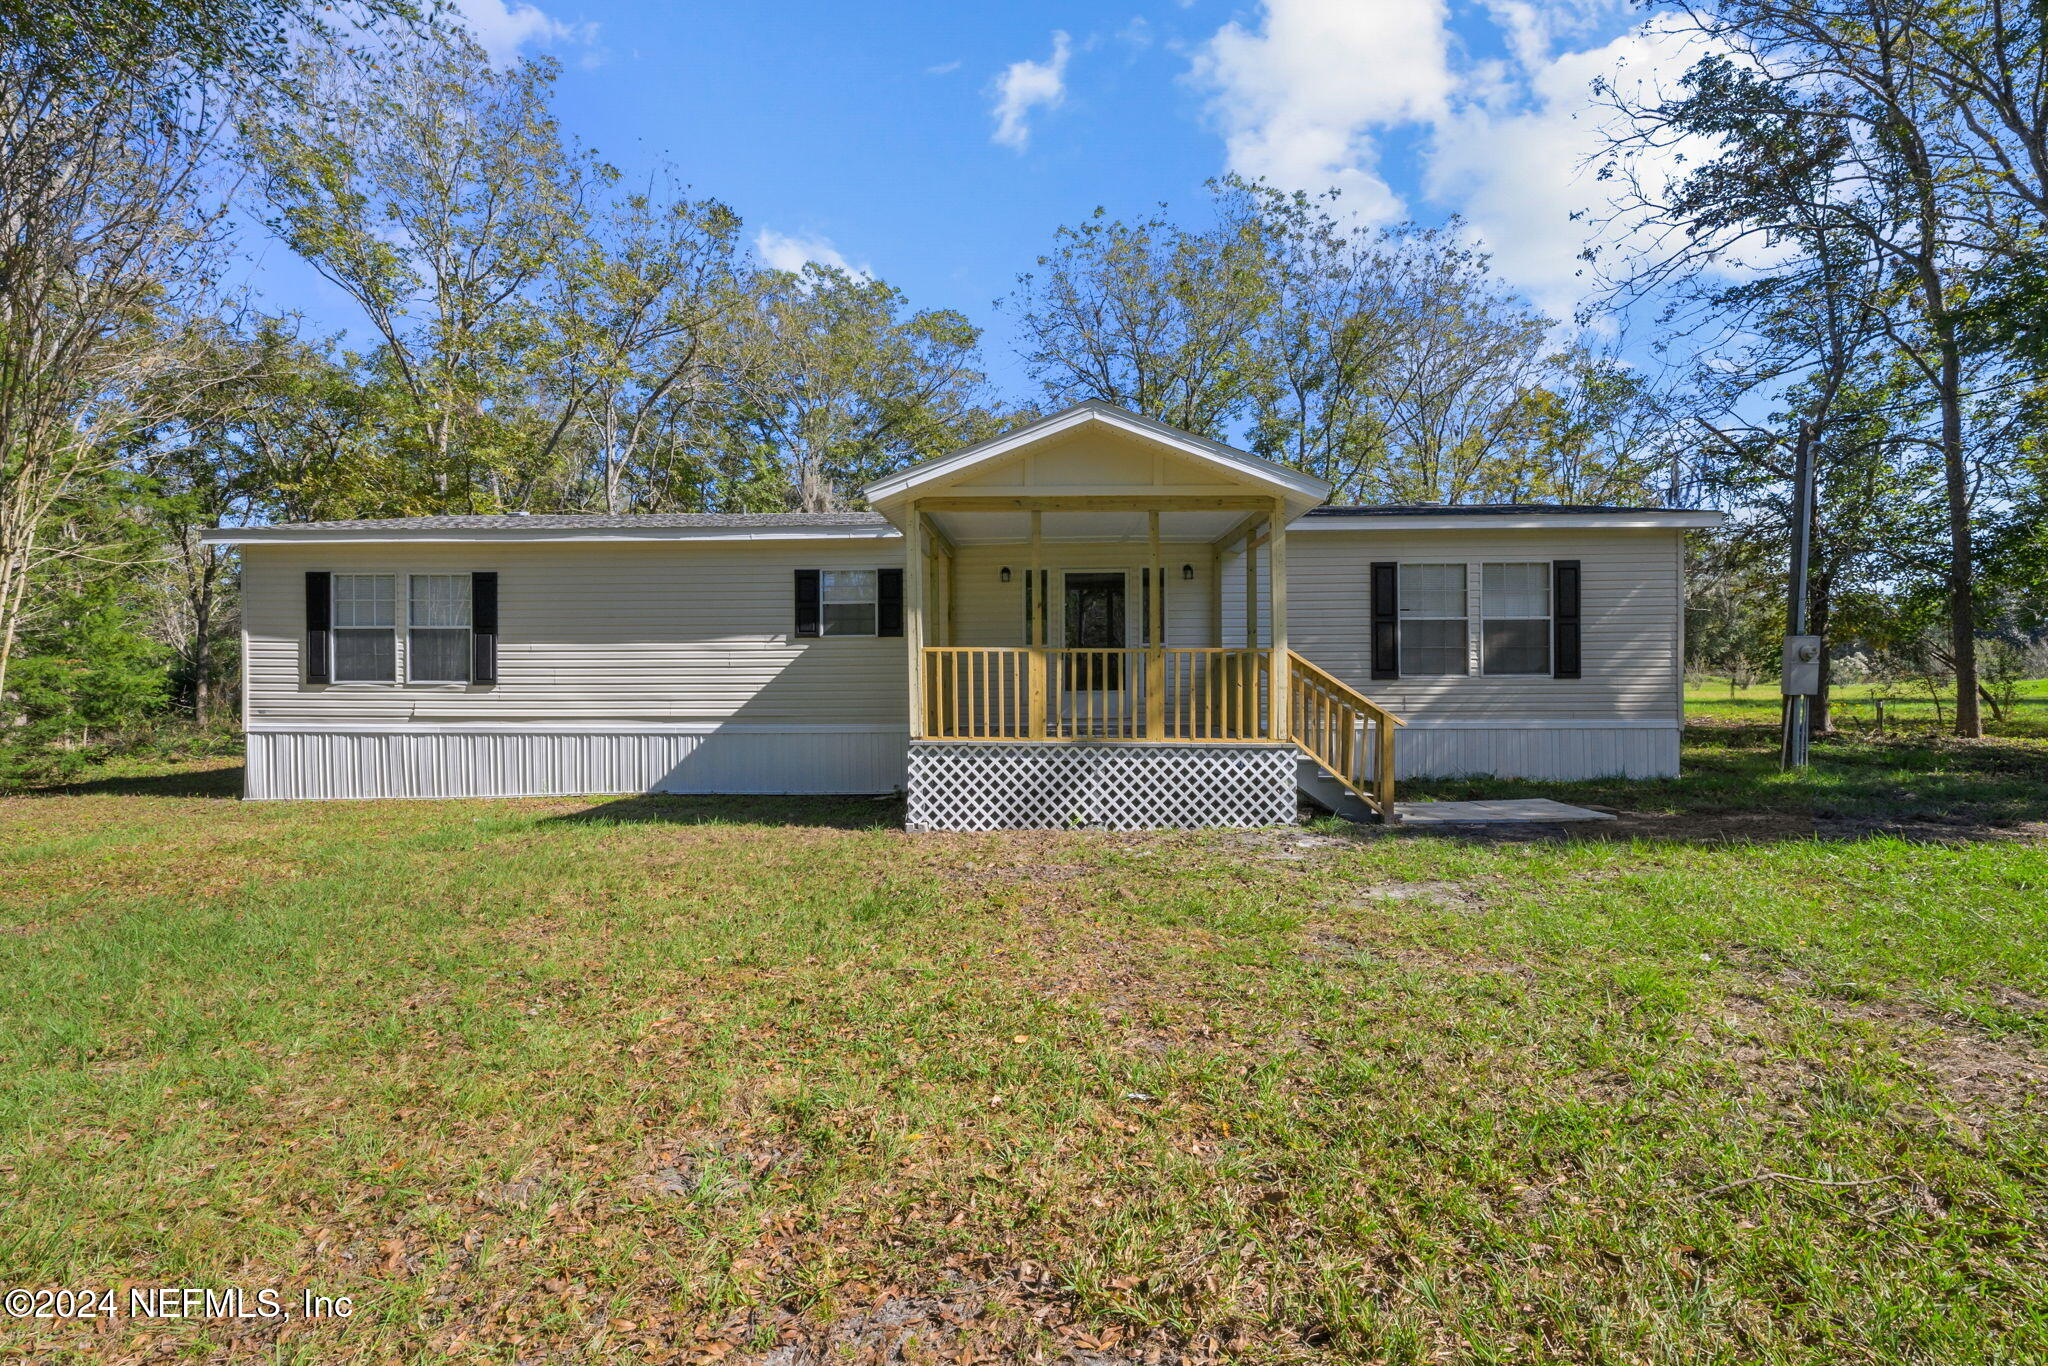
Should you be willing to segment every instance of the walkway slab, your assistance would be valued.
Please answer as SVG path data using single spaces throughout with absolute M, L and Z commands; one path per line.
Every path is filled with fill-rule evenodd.
M 1598 821 L 1615 820 L 1615 815 L 1539 798 L 1497 800 L 1396 802 L 1398 823 L 1406 825 Z

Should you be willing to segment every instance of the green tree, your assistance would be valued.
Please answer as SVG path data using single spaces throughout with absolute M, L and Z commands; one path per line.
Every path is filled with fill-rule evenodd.
M 1001 422 L 983 403 L 984 377 L 977 365 L 978 329 L 949 309 L 908 312 L 903 294 L 885 283 L 812 262 L 797 273 L 765 270 L 753 276 L 726 345 L 722 373 L 730 404 L 721 422 L 729 467 L 746 471 L 765 458 L 783 473 L 782 505 L 805 511 L 828 511 L 848 506 L 858 487 L 889 472 L 994 434 Z
M 542 294 L 577 237 L 584 198 L 609 173 L 565 147 L 548 103 L 556 67 L 538 60 L 498 69 L 465 32 L 406 35 L 368 73 L 334 45 L 312 49 L 291 73 L 292 98 L 245 122 L 244 140 L 271 212 L 270 226 L 317 271 L 353 299 L 381 344 L 372 366 L 386 390 L 390 441 L 408 460 L 402 481 L 384 489 L 380 510 L 390 514 L 504 509 L 549 472 L 574 411 L 531 424 L 532 376 L 547 368 L 559 340 L 550 329 Z M 574 388 L 552 395 L 571 411 L 580 396 Z
M 713 200 L 690 201 L 663 179 L 644 191 L 618 196 L 597 215 L 560 272 L 548 305 L 558 345 L 555 367 L 538 380 L 565 396 L 542 407 L 574 426 L 569 437 L 585 459 L 570 469 L 562 498 L 570 506 L 599 506 L 611 513 L 696 507 L 705 467 L 694 449 L 722 404 L 717 380 L 721 354 L 729 348 L 742 300 L 741 273 L 735 257 L 739 221 L 729 208 Z
M 1208 230 L 1187 230 L 1169 219 L 1162 212 L 1133 223 L 1110 219 L 1101 208 L 1079 225 L 1058 228 L 1053 251 L 1039 258 L 1036 271 L 1020 275 L 1008 305 L 1019 320 L 1025 365 L 1056 406 L 1092 398 L 1110 402 L 1204 436 L 1225 437 L 1247 410 L 1261 382 L 1260 357 L 1253 340 L 1271 305 L 1266 253 L 1255 221 L 1227 217 Z
M 1975 672 L 1978 542 L 1988 508 L 1980 478 L 1986 446 L 1969 431 L 1970 373 L 1983 367 L 1971 353 L 1971 286 L 1985 262 L 2023 256 L 2037 245 L 2041 222 L 2023 188 L 2032 173 L 2000 162 L 2025 144 L 1996 138 L 1996 98 L 1935 74 L 1929 25 L 1978 34 L 1986 58 L 2036 64 L 2039 39 L 2004 42 L 2005 7 L 1762 0 L 1682 9 L 1707 51 L 1676 91 L 1621 105 L 1629 123 L 1605 172 L 1623 188 L 1623 212 L 1650 228 L 1653 240 L 1683 244 L 1638 263 L 1631 282 L 1640 288 L 1747 261 L 1755 251 L 1811 253 L 1820 238 L 1855 242 L 1894 304 L 1874 311 L 1891 348 L 1916 374 L 1935 406 L 1929 450 L 1940 469 L 1947 548 L 1944 574 L 1959 735 L 1981 735 Z M 1668 176 L 1671 152 L 1702 144 L 1713 151 Z M 2038 13 L 2018 25 L 2038 31 Z

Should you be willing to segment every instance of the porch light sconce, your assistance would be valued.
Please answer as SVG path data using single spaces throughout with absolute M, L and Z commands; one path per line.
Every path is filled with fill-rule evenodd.
M 1007 566 L 1003 566 L 1000 571 L 1000 580 L 1004 583 L 1010 583 L 1012 578 L 1011 569 Z
M 1192 581 L 1195 577 L 1195 570 L 1191 563 L 1184 563 L 1182 571 L 1182 577 L 1184 581 Z

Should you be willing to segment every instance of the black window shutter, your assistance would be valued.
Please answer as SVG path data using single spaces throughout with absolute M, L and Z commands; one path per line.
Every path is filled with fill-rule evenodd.
M 305 674 L 307 683 L 324 684 L 331 682 L 331 573 L 323 571 L 308 571 L 305 575 L 305 598 L 307 641 Z
M 1575 679 L 1581 677 L 1581 583 L 1580 562 L 1576 560 L 1553 561 L 1553 677 Z
M 472 682 L 481 685 L 493 685 L 498 681 L 497 654 L 499 625 L 498 602 L 498 574 L 494 572 L 472 572 L 471 580 L 472 643 L 473 647 Z
M 1394 679 L 1399 677 L 1398 566 L 1397 562 L 1372 562 L 1371 567 L 1371 678 L 1376 679 Z
M 794 636 L 799 637 L 818 637 L 821 632 L 821 598 L 820 571 L 813 569 L 797 569 L 795 573 L 795 615 Z
M 904 635 L 904 570 L 900 568 L 881 568 L 878 573 L 877 588 L 877 635 L 883 637 L 900 637 Z

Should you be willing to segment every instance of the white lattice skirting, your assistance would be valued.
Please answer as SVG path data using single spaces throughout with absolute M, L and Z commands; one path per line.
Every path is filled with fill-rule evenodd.
M 1296 817 L 1295 749 L 1289 745 L 1107 744 L 964 742 L 912 742 L 909 755 L 907 825 L 912 829 L 953 831 L 1097 827 L 1122 830 L 1204 827 L 1251 827 L 1288 823 Z

